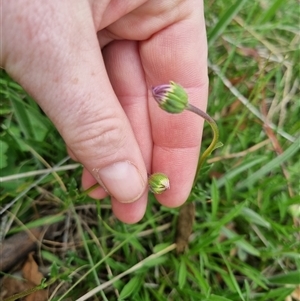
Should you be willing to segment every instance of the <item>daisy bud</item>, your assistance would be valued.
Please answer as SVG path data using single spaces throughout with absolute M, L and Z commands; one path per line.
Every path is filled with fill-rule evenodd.
M 165 174 L 161 173 L 155 173 L 151 175 L 150 175 L 148 179 L 148 182 L 150 191 L 156 194 L 160 194 L 162 193 L 166 190 L 170 188 L 170 185 L 168 177 Z
M 172 81 L 171 80 L 169 84 L 160 85 L 153 88 L 152 89 L 152 93 L 154 98 L 161 108 L 166 111 L 173 114 L 181 113 L 182 112 L 187 108 L 188 104 L 188 96 L 185 90 L 179 85 Z

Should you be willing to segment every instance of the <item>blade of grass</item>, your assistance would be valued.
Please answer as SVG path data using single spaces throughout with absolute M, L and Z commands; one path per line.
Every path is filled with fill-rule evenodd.
M 232 179 L 243 172 L 250 169 L 250 168 L 263 162 L 267 160 L 267 157 L 263 156 L 265 157 L 260 157 L 254 160 L 251 158 L 247 160 L 242 164 L 236 168 L 226 173 L 225 176 L 224 176 L 217 181 L 217 187 L 219 188 L 225 185 L 226 181 L 228 181 Z
M 119 299 L 120 301 L 124 300 L 128 300 L 136 291 L 138 291 L 140 286 L 142 285 L 143 279 L 138 275 L 129 280 L 129 282 L 125 284 L 125 285 L 120 293 Z
M 221 245 L 218 245 L 218 248 L 220 253 L 227 268 L 228 274 L 229 272 L 231 282 L 239 296 L 240 296 L 241 300 L 245 301 L 244 295 L 243 294 L 240 288 L 239 284 L 238 284 L 233 272 L 230 264 L 227 258 L 223 252 L 222 248 L 221 250 Z
M 257 257 L 260 256 L 260 252 L 254 247 L 249 243 L 240 237 L 232 231 L 225 227 L 222 227 L 222 232 L 226 237 L 230 239 L 233 238 L 238 238 L 236 242 L 235 243 L 238 247 L 242 249 L 246 252 Z
M 48 176 L 51 172 L 52 171 L 48 172 L 42 176 L 30 185 L 25 189 L 16 197 L 10 202 L 2 208 L 0 206 L 0 216 L 7 210 L 11 207 L 20 199 L 28 193 L 31 189 L 35 187 Z M 53 166 L 53 170 L 54 169 L 60 166 L 70 159 L 69 155 Z
M 210 288 L 205 278 L 205 273 L 201 273 L 198 266 L 195 266 L 195 265 L 192 261 L 188 260 L 186 260 L 186 263 L 188 267 L 192 272 L 197 281 L 198 281 L 197 284 L 201 290 L 204 294 L 209 294 Z
M 276 284 L 295 285 L 299 285 L 300 283 L 300 271 L 291 271 L 283 274 L 279 274 L 269 277 L 268 279 L 271 283 Z
M 246 0 L 237 0 L 234 4 L 230 6 L 228 10 L 222 15 L 218 22 L 209 33 L 208 36 L 208 46 L 210 47 L 216 40 L 225 30 L 228 25 L 232 20 L 238 13 L 246 2 L 248 1 Z
M 218 187 L 217 186 L 216 180 L 214 177 L 213 180 L 211 187 L 212 205 L 212 219 L 215 220 L 217 216 L 218 209 L 220 200 L 220 196 Z
M 300 149 L 300 137 L 296 139 L 296 140 L 286 151 L 272 160 L 270 161 L 257 171 L 253 173 L 250 177 L 245 180 L 241 182 L 237 185 L 237 189 L 240 189 L 248 187 L 252 185 L 257 181 L 262 178 L 268 173 L 270 172 L 290 158 Z
M 257 23 L 259 24 L 263 24 L 269 22 L 274 15 L 275 15 L 278 10 L 286 1 L 284 0 L 275 0 L 277 1 L 270 2 L 268 2 L 272 4 L 271 5 L 268 9 L 263 12 L 259 19 Z
M 209 301 L 232 301 L 232 299 L 230 299 L 223 297 L 219 295 L 216 295 L 212 294 L 211 296 L 210 294 Z
M 183 289 L 185 287 L 187 279 L 187 269 L 186 264 L 184 260 L 183 259 L 180 263 L 178 273 L 178 281 L 179 289 Z
M 254 300 L 263 301 L 271 301 L 269 300 L 276 301 L 280 301 L 285 300 L 287 301 L 292 299 L 285 299 L 291 295 L 291 293 L 296 289 L 293 287 L 291 288 L 287 287 L 283 287 L 281 288 L 274 288 L 270 290 L 265 294 L 260 294 L 262 293 L 255 294 L 257 298 Z
M 10 100 L 13 110 L 14 114 L 19 125 L 21 130 L 27 140 L 28 139 L 33 138 L 33 134 L 32 125 L 27 113 L 27 110 L 24 109 L 24 105 L 21 103 L 19 101 L 20 96 L 15 93 L 11 92 L 10 97 L 11 95 Z
M 41 226 L 49 225 L 57 223 L 65 219 L 64 215 L 49 215 L 51 216 L 46 216 L 39 219 L 35 220 L 31 222 L 26 223 L 26 227 L 17 227 L 10 230 L 9 231 L 8 233 L 9 235 L 17 233 L 24 230 L 24 228 L 27 229 L 35 228 Z
M 261 215 L 249 208 L 245 207 L 244 207 L 241 212 L 241 216 L 248 220 L 251 223 L 264 227 L 268 229 L 272 228 L 271 227 L 270 223 L 264 219 Z
M 47 174 L 55 172 L 55 173 L 63 171 L 72 170 L 77 169 L 75 168 L 81 167 L 81 164 L 75 163 L 76 164 L 71 164 L 58 167 L 54 168 L 55 167 L 51 168 L 37 170 L 23 173 L 14 174 L 2 177 L 0 177 L 0 182 L 12 181 L 27 177 L 33 177 L 39 175 Z

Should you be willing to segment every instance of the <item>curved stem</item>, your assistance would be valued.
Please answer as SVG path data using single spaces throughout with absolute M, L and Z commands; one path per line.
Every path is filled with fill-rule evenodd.
M 216 123 L 212 117 L 211 117 L 206 113 L 200 109 L 196 107 L 189 103 L 185 110 L 188 110 L 198 115 L 207 121 L 211 127 L 213 132 L 213 138 L 209 146 L 208 147 L 200 157 L 199 161 L 198 162 L 197 169 L 194 181 L 194 185 L 195 184 L 199 175 L 201 167 L 207 158 L 215 148 L 218 142 L 219 136 L 219 131 Z

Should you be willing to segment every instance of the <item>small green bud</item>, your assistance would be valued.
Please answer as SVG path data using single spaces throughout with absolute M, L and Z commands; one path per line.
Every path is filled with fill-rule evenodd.
M 152 89 L 152 93 L 154 98 L 161 108 L 166 111 L 173 114 L 177 114 L 182 112 L 187 108 L 188 104 L 188 96 L 186 92 L 183 87 L 176 83 L 172 81 L 171 80 L 169 84 L 160 85 L 153 88 Z
M 156 194 L 160 194 L 162 193 L 166 190 L 170 188 L 170 185 L 168 177 L 165 174 L 161 173 L 155 173 L 151 175 L 150 175 L 148 179 L 148 183 L 150 191 Z

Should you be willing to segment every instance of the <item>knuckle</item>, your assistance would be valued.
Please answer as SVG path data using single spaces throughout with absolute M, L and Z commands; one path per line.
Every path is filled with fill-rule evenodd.
M 91 118 L 86 119 L 83 124 L 81 124 L 76 132 L 67 144 L 80 160 L 88 155 L 90 160 L 97 159 L 101 158 L 102 159 L 115 157 L 120 149 L 124 147 L 126 139 L 126 131 L 124 131 L 124 125 L 121 119 L 112 114 L 109 116 L 102 116 L 102 118 L 97 117 Z

